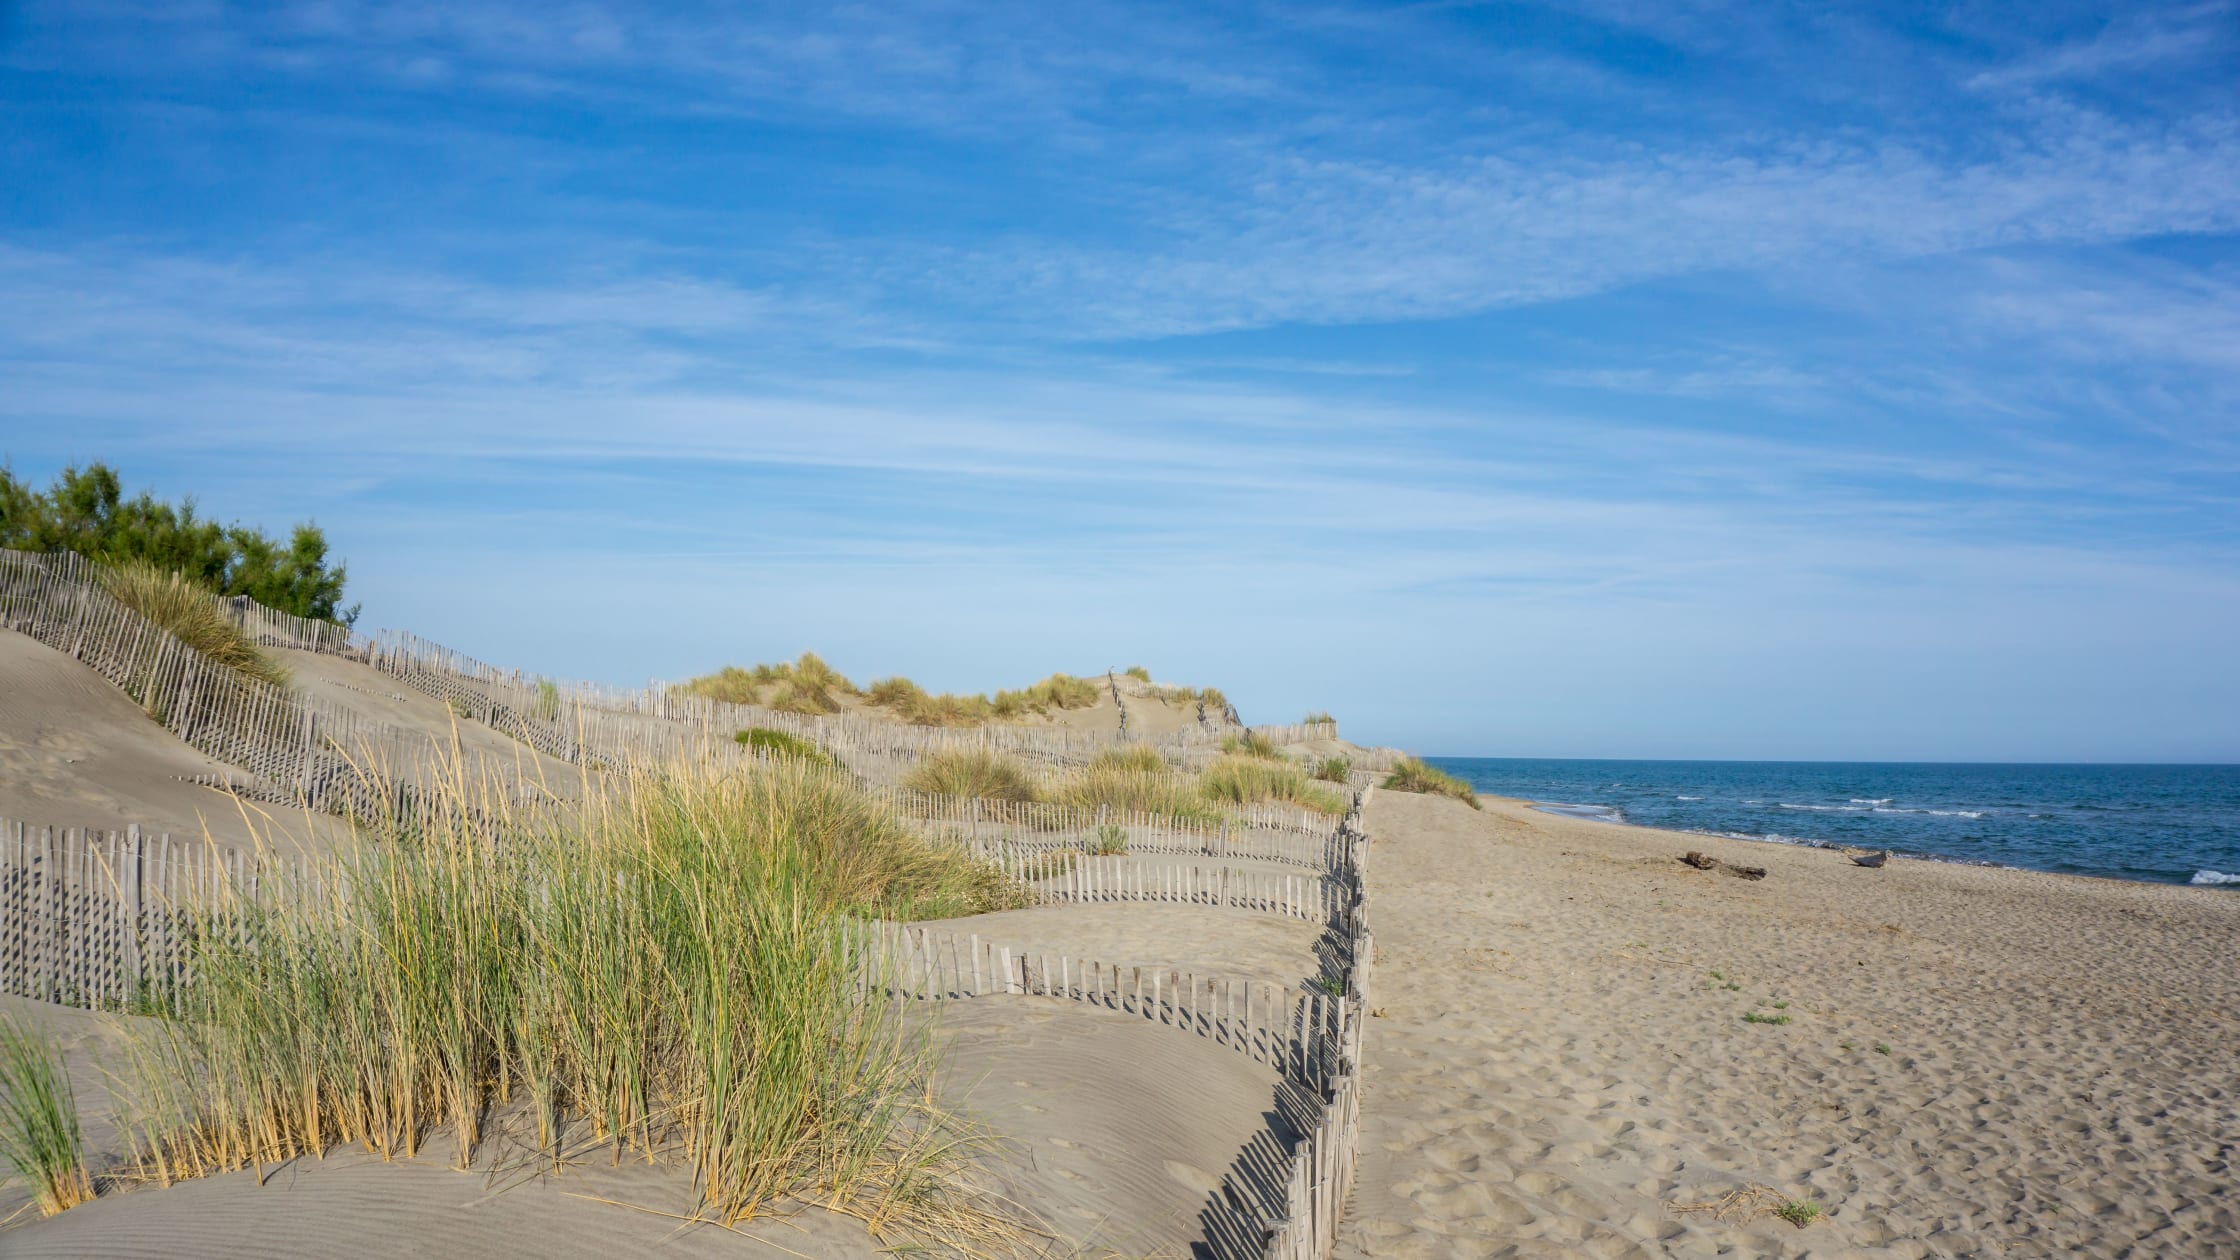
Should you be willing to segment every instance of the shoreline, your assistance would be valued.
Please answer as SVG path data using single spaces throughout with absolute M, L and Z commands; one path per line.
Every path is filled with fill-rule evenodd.
M 2240 890 L 2240 872 L 2220 872 L 2204 868 L 2189 879 L 2164 879 L 2081 871 L 2060 871 L 1982 859 L 1973 859 L 1887 846 L 1868 846 L 1802 837 L 1787 837 L 1637 823 L 1626 817 L 1620 807 L 1578 802 L 1541 801 L 1480 791 L 1479 798 L 1521 806 L 1549 816 L 1630 829 L 1799 849 L 1814 849 L 1842 853 L 1887 851 L 1895 857 L 1954 866 L 2025 872 L 2058 877 L 2153 886 Z M 2201 880 L 2203 874 L 2218 875 L 2217 879 Z

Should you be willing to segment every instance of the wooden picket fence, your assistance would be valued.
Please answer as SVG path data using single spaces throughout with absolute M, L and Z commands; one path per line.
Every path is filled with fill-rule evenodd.
M 1071 834 L 1095 834 L 1116 827 L 1132 851 L 1202 854 L 1276 861 L 1328 871 L 1341 859 L 1335 819 L 1292 807 L 1263 804 L 1225 809 L 1219 821 L 1179 818 L 1149 812 L 940 795 L 889 785 L 873 785 L 867 790 L 901 817 L 941 824 L 972 841 L 1000 838 L 1032 846 L 1039 838 L 1049 847 L 1069 847 Z
M 1348 838 L 1347 885 L 1352 901 L 1335 915 L 1333 930 L 1344 950 L 1344 1003 L 1336 1014 L 1327 1073 L 1318 1084 L 1322 1100 L 1319 1116 L 1291 1152 L 1284 1181 L 1281 1213 L 1257 1223 L 1265 1260 L 1326 1260 L 1334 1248 L 1337 1230 L 1352 1189 L 1358 1158 L 1362 1045 L 1370 999 L 1375 943 L 1368 922 L 1365 875 L 1369 841 L 1359 830 L 1360 811 L 1374 789 L 1361 791 L 1342 829 Z M 1250 1202 L 1248 1195 L 1227 1196 L 1234 1203 Z
M 1327 921 L 1350 903 L 1350 889 L 1335 880 L 1287 873 L 1181 864 L 1152 858 L 1063 854 L 1046 851 L 988 853 L 985 857 L 1047 904 L 1099 904 L 1137 902 L 1228 907 L 1271 913 L 1318 923 Z
M 190 982 L 194 933 L 210 929 L 212 913 L 238 888 L 252 897 L 321 890 L 327 865 L 315 859 L 254 852 L 205 841 L 146 834 L 137 824 L 121 831 L 45 826 L 0 818 L 0 991 L 47 1002 L 93 1009 L 143 1010 L 156 1003 L 175 1004 Z
M 1301 1085 L 1324 1090 L 1336 1077 L 1340 1031 L 1348 1021 L 1348 1001 L 1342 995 L 1226 976 L 1206 976 L 1174 968 L 1117 964 L 1012 948 L 991 938 L 905 924 L 862 922 L 853 926 L 864 987 L 893 996 L 941 1002 L 1010 994 L 1064 1000 L 1131 1015 L 1207 1039 L 1276 1068 Z
M 389 781 L 409 781 L 432 767 L 464 755 L 477 775 L 510 774 L 511 765 L 448 747 L 429 733 L 367 720 L 349 711 L 249 677 L 211 661 L 106 592 L 95 579 L 92 564 L 73 554 L 0 550 L 0 626 L 20 632 L 77 660 L 116 686 L 181 741 L 220 761 L 240 768 L 267 788 L 319 809 L 345 814 L 383 808 Z

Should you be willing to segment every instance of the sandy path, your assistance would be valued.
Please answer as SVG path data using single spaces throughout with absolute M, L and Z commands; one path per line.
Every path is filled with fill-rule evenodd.
M 2232 1194 L 2240 1115 L 2240 895 L 1909 861 L 1873 873 L 1833 853 L 1567 820 L 1492 801 L 1483 815 L 1440 799 L 1381 792 L 1369 811 L 1380 1011 L 1368 1027 L 1361 1178 L 1341 1240 L 1341 1256 L 2214 1257 L 2240 1256 L 2240 1195 Z M 1827 1218 L 1803 1230 L 1767 1217 L 1746 1225 L 1668 1211 L 1667 1201 L 1704 1201 L 1753 1182 L 1824 1204 Z M 1689 870 L 1672 860 L 1689 847 L 1770 869 L 1759 883 Z M 1789 1025 L 1743 1023 L 1751 1011 Z

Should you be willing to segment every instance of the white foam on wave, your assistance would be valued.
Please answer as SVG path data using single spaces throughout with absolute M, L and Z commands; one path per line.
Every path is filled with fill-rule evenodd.
M 2207 869 L 2196 871 L 2190 882 L 2195 885 L 2240 885 L 2240 873 L 2225 873 Z
M 1802 811 L 1825 812 L 1867 812 L 1864 807 L 1789 803 L 1780 802 L 1777 808 Z
M 1700 796 L 1678 795 L 1674 798 L 1681 801 L 1701 801 L 1706 798 Z
M 1900 814 L 1966 818 L 1971 819 L 1980 819 L 1986 816 L 1984 811 L 1923 809 L 1899 807 L 1876 807 L 1871 812 L 1883 814 Z
M 1850 803 L 1856 805 L 1885 806 L 1890 804 L 1893 798 L 1851 798 Z

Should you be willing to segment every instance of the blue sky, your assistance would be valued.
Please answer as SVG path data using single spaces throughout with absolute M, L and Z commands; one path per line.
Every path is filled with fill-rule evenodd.
M 816 648 L 849 672 L 973 689 L 1142 661 L 1162 678 L 1223 685 L 1253 721 L 1329 707 L 1352 736 L 1450 754 L 1948 759 L 2240 760 L 2240 6 L 1826 5 L 1582 2 L 1539 5 L 898 5 L 836 9 L 500 3 L 0 3 L 0 450 L 27 476 L 100 457 L 156 491 L 272 527 L 315 516 L 347 558 L 366 627 L 408 627 L 495 662 L 625 683 Z

